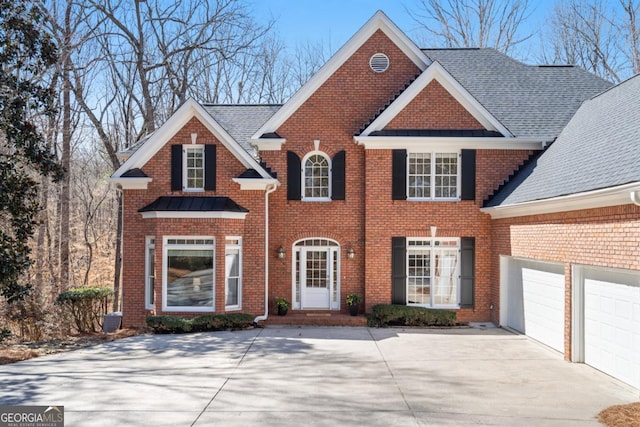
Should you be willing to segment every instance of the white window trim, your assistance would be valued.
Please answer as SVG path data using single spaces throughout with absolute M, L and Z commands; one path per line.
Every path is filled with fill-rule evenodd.
M 153 248 L 155 256 L 155 236 L 146 236 L 145 239 L 145 290 L 145 309 L 149 310 L 153 310 L 155 307 L 155 305 L 151 303 L 151 295 L 149 291 L 150 281 L 149 269 L 150 265 L 150 261 L 149 250 Z M 154 261 L 154 270 L 153 274 L 154 280 L 154 288 L 157 283 L 155 269 L 156 265 Z M 155 294 L 154 299 L 155 301 Z
M 226 266 L 226 260 L 227 250 L 231 249 L 239 251 L 239 260 L 238 291 L 238 304 L 233 305 L 225 305 L 225 311 L 242 310 L 242 300 L 243 278 L 243 246 L 242 237 L 238 236 L 227 236 L 225 246 L 225 304 L 226 304 L 227 290 L 228 288 L 227 283 L 228 277 L 228 273 Z M 231 241 L 235 240 L 239 243 L 227 243 L 231 240 Z
M 303 158 L 301 164 L 302 171 L 301 172 L 301 201 L 318 202 L 332 201 L 332 163 L 331 159 L 327 154 L 323 152 L 318 150 L 314 150 L 306 154 Z M 306 187 L 305 183 L 306 173 L 306 162 L 310 157 L 316 155 L 322 156 L 327 160 L 328 164 L 328 197 L 305 197 L 305 193 Z
M 442 246 L 435 245 L 423 246 L 430 249 L 430 264 L 431 268 L 430 275 L 431 280 L 430 289 L 430 304 L 423 304 L 409 303 L 408 299 L 409 295 L 409 252 L 412 247 L 410 243 L 416 241 L 431 242 L 432 238 L 425 238 L 414 237 L 406 239 L 406 259 L 405 261 L 406 269 L 405 273 L 406 277 L 405 286 L 406 306 L 415 306 L 427 308 L 456 309 L 460 309 L 461 287 L 461 238 L 435 238 L 433 242 L 456 242 L 456 247 L 446 246 L 445 248 L 457 251 L 458 261 L 456 266 L 456 270 L 454 274 L 457 278 L 456 289 L 458 304 L 433 304 L 434 292 L 434 285 L 433 281 L 434 275 L 432 270 L 435 266 L 435 250 L 431 250 Z M 419 246 L 414 247 L 419 249 Z
M 461 200 L 461 165 L 462 161 L 461 156 L 461 151 L 453 149 L 449 150 L 445 148 L 437 150 L 407 150 L 406 169 L 406 192 L 408 201 L 434 201 L 436 202 L 441 201 L 448 202 Z M 433 197 L 410 197 L 409 171 L 411 154 L 430 154 L 431 158 L 430 185 L 430 193 Z M 457 197 L 435 197 L 436 167 L 436 156 L 439 154 L 453 154 L 457 154 L 456 191 Z
M 163 311 L 168 312 L 211 312 L 215 311 L 216 280 L 216 242 L 215 237 L 211 236 L 163 236 L 162 261 L 162 303 Z M 167 299 L 168 263 L 168 249 L 211 249 L 213 253 L 213 276 L 212 281 L 213 301 L 211 306 L 203 307 L 173 306 L 167 306 Z M 169 245 L 168 241 L 173 239 L 180 240 L 213 240 L 213 244 L 173 244 Z
M 205 164 L 205 145 L 201 144 L 184 144 L 183 147 L 182 165 L 183 175 L 182 180 L 183 184 L 182 186 L 184 192 L 204 192 L 205 190 L 206 171 Z M 200 188 L 188 188 L 188 182 L 187 153 L 188 149 L 192 149 L 195 148 L 202 150 L 203 174 L 203 186 Z

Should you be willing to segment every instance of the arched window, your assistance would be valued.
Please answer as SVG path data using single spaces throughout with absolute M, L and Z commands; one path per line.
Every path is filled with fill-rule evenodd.
M 330 181 L 331 171 L 331 165 L 329 157 L 320 152 L 312 152 L 307 155 L 303 161 L 302 192 L 304 200 L 330 200 L 331 195 L 330 192 L 331 185 Z

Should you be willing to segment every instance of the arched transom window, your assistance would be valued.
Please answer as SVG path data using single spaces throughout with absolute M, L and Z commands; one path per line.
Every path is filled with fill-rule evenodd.
M 304 199 L 323 199 L 327 200 L 331 198 L 330 189 L 330 161 L 328 157 L 322 153 L 317 152 L 308 154 L 304 162 L 302 182 Z

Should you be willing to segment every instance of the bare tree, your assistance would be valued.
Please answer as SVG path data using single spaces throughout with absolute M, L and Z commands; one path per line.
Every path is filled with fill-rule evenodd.
M 530 15 L 530 9 L 529 0 L 419 0 L 417 9 L 406 10 L 425 32 L 432 42 L 439 46 L 452 48 L 463 47 L 492 47 L 504 53 L 508 54 L 516 47 L 532 37 L 534 33 L 526 32 L 524 26 Z
M 547 43 L 543 44 L 542 60 L 549 63 L 568 63 L 577 65 L 606 79 L 618 82 L 632 75 L 640 72 L 640 26 L 638 22 L 638 12 L 640 8 L 640 0 L 620 0 L 616 3 L 604 2 L 600 0 L 573 0 L 557 5 L 553 10 L 550 21 L 550 33 L 546 35 Z

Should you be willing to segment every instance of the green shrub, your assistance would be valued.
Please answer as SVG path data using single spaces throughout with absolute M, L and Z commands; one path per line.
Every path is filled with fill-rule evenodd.
M 230 330 L 245 329 L 253 325 L 253 316 L 248 314 L 238 313 L 230 313 L 232 314 L 208 315 L 202 315 L 191 319 L 187 319 L 176 316 L 148 316 L 146 320 L 148 327 L 152 329 L 155 333 L 179 333 Z
M 164 316 L 148 316 L 146 320 L 147 325 L 157 333 L 185 333 L 191 331 L 191 321 L 180 317 L 163 315 Z
M 102 327 L 102 323 L 103 317 L 107 312 L 109 304 L 109 298 L 113 295 L 113 291 L 107 287 L 86 287 L 82 288 L 73 288 L 60 293 L 57 297 L 55 303 L 61 306 L 69 311 L 79 332 L 94 332 Z
M 373 327 L 396 326 L 454 326 L 456 323 L 456 313 L 452 311 L 437 309 L 431 309 L 420 307 L 416 307 L 397 305 L 380 304 L 373 307 L 372 313 L 368 316 L 368 325 Z
M 9 329 L 2 327 L 0 327 L 0 343 L 1 343 L 12 335 L 11 331 Z

